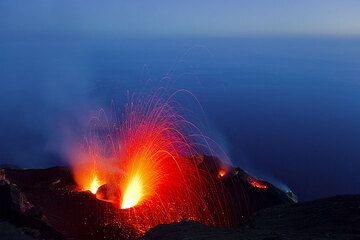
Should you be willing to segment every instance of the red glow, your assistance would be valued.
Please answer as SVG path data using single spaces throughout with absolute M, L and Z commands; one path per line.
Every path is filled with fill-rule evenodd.
M 98 189 L 101 185 L 97 177 L 95 176 L 94 176 L 90 186 L 89 185 L 89 189 L 87 190 L 90 190 L 93 194 L 97 194 L 96 193 Z
M 88 189 L 93 192 L 101 185 L 106 183 L 115 197 L 107 200 L 112 202 L 119 208 L 123 209 L 124 213 L 121 217 L 128 221 L 140 231 L 145 231 L 158 224 L 190 219 L 213 225 L 228 225 L 227 220 L 222 217 L 224 210 L 224 196 L 222 186 L 214 186 L 215 182 L 209 177 L 209 173 L 199 169 L 193 156 L 199 156 L 199 143 L 189 136 L 202 136 L 196 127 L 175 111 L 170 102 L 163 101 L 155 96 L 148 100 L 132 102 L 127 105 L 121 121 L 116 121 L 109 127 L 98 129 L 104 125 L 100 117 L 94 119 L 94 126 L 101 134 L 91 132 L 83 149 L 73 154 L 72 166 L 75 179 L 82 189 Z M 221 214 L 215 214 L 210 210 L 210 206 Z M 220 171 L 219 176 L 225 176 L 225 171 Z M 98 199 L 104 199 L 102 195 L 98 194 Z M 93 178 L 96 171 L 96 179 Z
M 249 179 L 247 179 L 249 183 L 250 184 L 254 187 L 257 188 L 264 189 L 268 188 L 268 185 L 265 183 L 259 180 L 249 177 L 247 178 Z
M 218 175 L 220 178 L 224 177 L 226 175 L 226 171 L 224 169 L 220 169 Z

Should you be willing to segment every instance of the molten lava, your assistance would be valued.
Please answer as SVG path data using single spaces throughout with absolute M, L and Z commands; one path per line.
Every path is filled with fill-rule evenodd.
M 142 183 L 139 178 L 140 177 L 135 176 L 128 184 L 127 188 L 126 189 L 122 200 L 121 207 L 123 209 L 125 209 L 133 207 L 139 203 L 143 195 L 142 190 L 143 192 L 143 188 Z
M 96 194 L 97 191 L 100 186 L 101 186 L 99 181 L 97 177 L 95 175 L 88 190 L 92 193 L 95 194 Z
M 226 175 L 226 171 L 224 169 L 220 169 L 218 173 L 218 176 L 221 178 L 225 176 Z
M 165 100 L 153 95 L 150 99 L 133 101 L 126 105 L 121 118 L 116 116 L 111 124 L 99 117 L 93 119 L 91 131 L 80 151 L 73 155 L 72 167 L 75 180 L 83 188 L 95 193 L 101 185 L 106 184 L 106 190 L 113 197 L 106 199 L 125 212 L 120 217 L 124 221 L 128 221 L 137 229 L 142 232 L 158 224 L 167 223 L 189 219 L 196 220 L 206 224 L 224 226 L 229 226 L 229 220 L 223 217 L 227 212 L 231 212 L 226 205 L 224 189 L 221 182 L 214 180 L 212 173 L 199 168 L 200 162 L 195 159 L 208 146 L 204 136 L 195 125 L 177 112 L 175 108 L 179 104 L 169 99 Z M 227 173 L 220 171 L 219 176 L 223 177 Z M 103 198 L 106 194 L 101 194 Z
M 249 184 L 256 188 L 264 189 L 268 188 L 268 185 L 265 183 L 261 181 L 251 177 L 248 177 L 247 182 L 248 180 Z

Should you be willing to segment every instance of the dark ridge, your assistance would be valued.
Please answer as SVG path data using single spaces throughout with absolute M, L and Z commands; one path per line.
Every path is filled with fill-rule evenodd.
M 232 229 L 209 227 L 193 221 L 183 221 L 179 223 L 174 223 L 166 225 L 160 225 L 150 230 L 143 236 L 142 240 L 196 240 L 205 239 L 209 240 L 216 239 L 228 240 L 232 239 L 265 240 L 288 239 L 300 240 L 307 239 L 328 239 L 351 240 L 360 239 L 360 195 L 342 195 L 313 201 L 281 205 L 261 210 L 252 215 L 248 223 L 240 228 Z
M 142 235 L 127 221 L 122 221 L 118 219 L 126 219 L 126 213 L 108 202 L 99 200 L 89 192 L 79 192 L 69 168 L 65 167 L 54 167 L 45 169 L 18 169 L 8 168 L 0 169 L 0 216 L 4 221 L 17 227 L 24 233 L 36 239 L 136 239 Z M 293 196 L 281 191 L 271 184 L 248 174 L 240 168 L 229 168 L 226 176 L 219 177 L 219 160 L 209 156 L 203 156 L 196 159 L 201 169 L 210 173 L 208 177 L 214 178 L 218 184 L 222 184 L 225 188 L 224 193 L 229 201 L 226 206 L 230 221 L 235 222 L 234 226 L 238 227 L 249 221 L 250 215 L 260 209 L 282 204 L 288 204 L 294 202 Z M 205 226 L 204 229 L 214 229 Z M 214 213 L 218 210 L 214 207 Z M 226 232 L 231 230 L 222 229 Z M 260 186 L 252 185 L 254 183 Z

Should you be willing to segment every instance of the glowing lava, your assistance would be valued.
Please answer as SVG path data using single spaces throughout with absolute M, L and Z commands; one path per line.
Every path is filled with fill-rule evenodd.
M 80 152 L 74 155 L 72 163 L 74 178 L 80 186 L 86 186 L 90 183 L 90 189 L 94 194 L 99 186 L 106 183 L 106 193 L 100 194 L 107 200 L 123 210 L 124 214 L 120 216 L 121 220 L 130 223 L 141 233 L 158 224 L 181 221 L 183 219 L 192 219 L 209 225 L 228 226 L 229 222 L 223 215 L 233 211 L 228 209 L 224 200 L 226 196 L 221 182 L 214 181 L 212 173 L 199 168 L 201 162 L 195 159 L 209 146 L 204 136 L 196 126 L 179 113 L 174 106 L 179 106 L 178 102 L 172 102 L 170 98 L 161 98 L 157 96 L 152 96 L 148 99 L 136 99 L 126 105 L 121 117 L 115 116 L 113 120 L 109 120 L 105 117 L 94 117 L 91 123 L 93 128 L 86 137 L 86 141 Z M 226 176 L 224 171 L 220 176 Z M 92 178 L 95 170 L 96 177 Z
M 220 178 L 224 177 L 226 175 L 226 171 L 224 169 L 220 169 L 218 175 Z
M 256 188 L 264 189 L 268 188 L 268 185 L 266 183 L 251 177 L 247 177 L 249 178 L 247 180 L 249 184 Z
M 133 207 L 138 204 L 141 199 L 143 195 L 143 187 L 139 177 L 135 176 L 129 183 L 129 184 L 126 189 L 125 192 L 121 205 L 121 209 L 125 209 Z
M 96 194 L 97 191 L 100 186 L 101 186 L 99 181 L 97 177 L 98 176 L 94 176 L 94 177 L 89 188 L 89 191 L 94 194 Z

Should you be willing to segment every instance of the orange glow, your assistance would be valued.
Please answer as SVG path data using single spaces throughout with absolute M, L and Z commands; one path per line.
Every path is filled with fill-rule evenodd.
M 97 177 L 95 175 L 88 190 L 90 190 L 91 193 L 96 194 L 97 191 L 100 186 L 101 186 L 99 181 Z
M 80 155 L 76 155 L 78 160 L 76 162 L 72 163 L 72 169 L 74 177 L 75 180 L 81 191 L 89 191 L 93 194 L 96 194 L 99 188 L 100 187 L 106 183 L 104 176 L 102 176 L 101 172 L 99 167 L 97 168 L 92 164 L 89 165 L 85 159 L 88 159 L 86 158 L 81 158 Z
M 133 207 L 138 204 L 141 199 L 143 195 L 142 190 L 143 192 L 143 188 L 142 183 L 139 178 L 140 177 L 135 176 L 129 183 L 125 191 L 123 199 L 121 204 L 121 208 L 124 209 L 125 209 Z
M 207 146 L 206 142 L 201 140 L 204 136 L 195 125 L 187 120 L 175 110 L 171 101 L 153 96 L 149 99 L 129 102 L 125 107 L 125 111 L 110 124 L 107 118 L 101 115 L 93 118 L 91 124 L 95 130 L 90 129 L 89 133 L 83 146 L 78 148 L 71 156 L 72 171 L 77 184 L 93 192 L 100 186 L 106 183 L 106 192 L 99 193 L 98 199 L 111 202 L 117 207 L 123 209 L 119 215 L 120 220 L 133 225 L 138 231 L 143 232 L 159 224 L 181 221 L 183 219 L 189 219 L 212 225 L 229 226 L 226 218 L 222 215 L 226 213 L 225 195 L 221 183 L 213 180 L 213 173 L 199 168 L 200 161 L 196 161 L 195 157 L 201 155 L 199 151 L 203 146 Z M 211 209 L 215 209 L 219 213 L 213 213 Z M 96 171 L 96 179 L 92 176 Z M 225 176 L 225 171 L 219 175 Z
M 224 177 L 226 175 L 226 171 L 224 169 L 220 169 L 218 175 L 220 178 Z
M 256 179 L 249 177 L 248 176 L 248 180 L 247 178 L 249 185 L 250 183 L 253 187 L 257 188 L 264 189 L 268 188 L 268 185 L 266 183 Z

